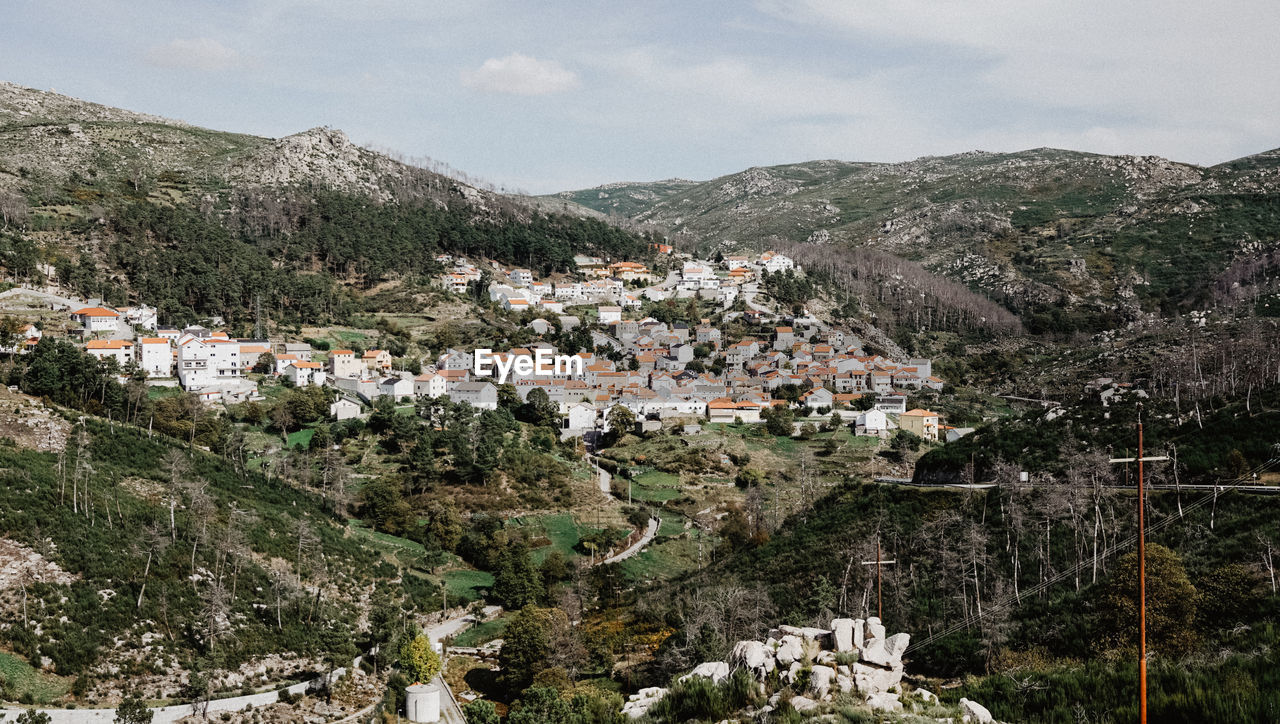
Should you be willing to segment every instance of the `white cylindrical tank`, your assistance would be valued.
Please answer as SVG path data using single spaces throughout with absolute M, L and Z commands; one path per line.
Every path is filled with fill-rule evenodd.
M 406 688 L 406 715 L 409 721 L 420 723 L 434 723 L 440 721 L 440 691 L 434 684 L 428 684 L 416 683 Z

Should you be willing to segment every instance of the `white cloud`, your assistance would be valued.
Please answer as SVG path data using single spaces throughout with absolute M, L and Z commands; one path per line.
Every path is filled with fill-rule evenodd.
M 523 95 L 544 95 L 571 90 L 579 85 L 578 76 L 555 61 L 539 59 L 518 53 L 514 53 L 505 57 L 487 59 L 477 70 L 461 72 L 461 81 L 465 86 L 490 92 Z
M 206 71 L 218 71 L 231 69 L 240 66 L 244 60 L 238 52 L 211 38 L 193 38 L 191 39 L 177 39 L 149 48 L 145 56 L 148 63 L 159 67 Z

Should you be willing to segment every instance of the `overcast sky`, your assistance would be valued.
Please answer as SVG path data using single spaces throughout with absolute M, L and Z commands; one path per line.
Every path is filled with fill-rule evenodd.
M 707 0 L 490 2 L 486 0 L 10 0 L 5 3 L 0 75 L 6 80 L 215 128 L 278 137 L 324 124 L 344 129 L 354 141 L 443 161 L 498 185 L 542 193 L 624 180 L 707 179 L 753 166 L 827 158 L 861 161 L 893 161 L 972 150 L 1010 151 L 1045 146 L 1109 153 L 1155 154 L 1209 165 L 1280 146 L 1280 3 L 1273 0 L 793 0 Z

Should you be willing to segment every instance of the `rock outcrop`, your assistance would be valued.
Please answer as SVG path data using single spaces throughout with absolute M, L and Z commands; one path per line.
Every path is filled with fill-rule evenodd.
M 857 694 L 872 711 L 888 713 L 918 711 L 922 705 L 938 704 L 938 698 L 928 690 L 916 689 L 904 702 L 901 683 L 904 673 L 903 657 L 910 643 L 910 635 L 906 633 L 887 634 L 886 628 L 877 617 L 864 619 L 835 618 L 828 628 L 781 626 L 771 630 L 766 641 L 744 640 L 736 644 L 725 662 L 703 662 L 678 681 L 699 677 L 719 683 L 729 678 L 737 668 L 747 672 L 765 694 L 774 689 L 766 706 L 752 714 L 757 715 L 777 710 L 787 692 L 778 688 L 779 684 L 789 687 L 792 695 L 788 702 L 797 712 L 811 711 L 841 695 Z M 667 694 L 667 689 L 644 689 L 631 697 L 622 710 L 633 719 L 643 716 L 653 704 Z M 962 698 L 963 720 L 978 723 L 994 722 L 990 712 L 978 704 Z
M 622 713 L 632 719 L 637 719 L 645 716 L 650 708 L 668 694 L 668 689 L 660 687 L 650 687 L 642 689 L 629 697 L 627 702 L 623 705 Z

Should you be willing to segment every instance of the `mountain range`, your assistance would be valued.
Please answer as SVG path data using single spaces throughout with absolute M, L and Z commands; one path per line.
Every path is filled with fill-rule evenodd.
M 1262 260 L 1277 243 L 1280 220 L 1280 149 L 1206 168 L 1149 156 L 1111 156 L 1043 148 L 1013 153 L 971 152 L 899 163 L 861 163 L 827 160 L 749 169 L 701 183 L 676 179 L 649 183 L 619 183 L 557 194 L 553 197 L 644 226 L 659 228 L 695 248 L 730 251 L 800 245 L 875 249 L 920 263 L 927 269 L 985 293 L 1035 322 L 1031 328 L 1102 329 L 1152 313 L 1167 314 L 1236 301 L 1240 295 L 1218 284 L 1234 267 Z M 1055 319 L 1037 319 L 1054 309 L 1061 310 Z

